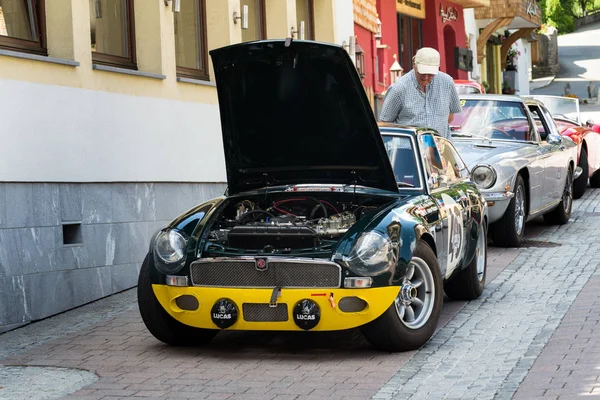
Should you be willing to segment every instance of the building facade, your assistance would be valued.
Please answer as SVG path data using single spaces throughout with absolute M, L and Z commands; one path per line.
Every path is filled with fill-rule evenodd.
M 0 148 L 0 333 L 134 286 L 152 233 L 189 207 L 223 193 L 226 181 L 217 97 L 209 51 L 214 48 L 256 39 L 296 37 L 340 44 L 352 35 L 352 4 L 345 0 L 158 0 L 0 0 L 0 136 L 3 144 Z
M 489 7 L 475 9 L 475 17 L 477 26 L 480 31 L 477 40 L 477 55 L 478 61 L 481 65 L 481 79 L 488 84 L 490 93 L 501 93 L 506 90 L 513 91 L 517 94 L 525 94 L 529 92 L 529 81 L 531 66 L 531 49 L 530 42 L 536 39 L 532 35 L 541 25 L 541 9 L 535 0 L 490 0 Z M 516 69 L 507 64 L 507 56 L 511 48 L 520 53 Z M 515 44 L 518 40 L 521 43 Z

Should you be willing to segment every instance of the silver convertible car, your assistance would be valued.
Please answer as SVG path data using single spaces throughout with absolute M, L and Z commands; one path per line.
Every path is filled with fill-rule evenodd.
M 490 235 L 496 245 L 508 247 L 519 247 L 524 235 L 525 222 L 541 215 L 548 224 L 564 224 L 570 219 L 573 196 L 573 182 L 581 173 L 581 168 L 577 166 L 577 146 L 570 138 L 562 136 L 551 115 L 541 102 L 535 100 L 503 95 L 461 95 L 462 112 L 456 115 L 451 125 L 454 144 L 465 161 L 489 206 Z

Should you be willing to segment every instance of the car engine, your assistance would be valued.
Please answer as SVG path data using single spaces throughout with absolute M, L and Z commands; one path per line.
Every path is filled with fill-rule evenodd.
M 208 239 L 211 245 L 227 248 L 268 252 L 315 248 L 325 243 L 336 242 L 363 216 L 376 210 L 381 204 L 368 201 L 356 204 L 352 201 L 343 201 L 305 196 L 278 198 L 267 202 L 247 199 L 230 203 L 223 211 L 209 231 Z

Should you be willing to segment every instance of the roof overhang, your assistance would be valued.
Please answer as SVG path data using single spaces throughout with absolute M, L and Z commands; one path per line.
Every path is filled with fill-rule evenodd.
M 465 9 L 470 8 L 489 7 L 490 5 L 490 1 L 492 0 L 453 0 L 452 2 L 457 5 L 462 7 Z

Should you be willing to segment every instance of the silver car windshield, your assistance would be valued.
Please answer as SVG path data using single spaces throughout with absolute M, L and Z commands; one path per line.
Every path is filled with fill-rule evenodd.
M 462 110 L 461 113 L 455 115 L 451 125 L 451 129 L 453 136 L 460 137 L 481 137 L 489 139 L 514 140 L 521 141 L 532 141 L 534 133 L 527 117 L 524 104 L 521 102 L 486 99 L 461 99 Z
M 421 187 L 420 178 L 414 151 L 413 142 L 410 137 L 406 136 L 382 135 L 384 145 L 391 163 L 399 187 Z

